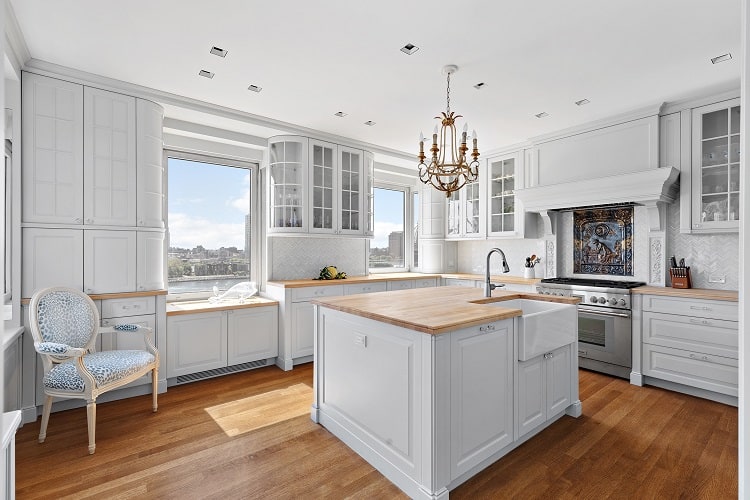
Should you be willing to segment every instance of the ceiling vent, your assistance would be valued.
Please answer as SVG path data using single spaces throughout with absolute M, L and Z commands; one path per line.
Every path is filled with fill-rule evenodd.
M 713 64 L 717 64 L 732 59 L 731 53 L 727 53 L 725 54 L 711 58 L 712 65 Z
M 228 51 L 215 46 L 211 48 L 210 53 L 212 54 L 223 58 L 224 56 L 225 58 L 228 53 Z
M 363 123 L 366 125 L 369 126 L 373 126 L 377 123 L 373 122 L 375 121 L 369 120 Z
M 333 114 L 338 117 L 344 117 L 348 114 L 342 111 L 339 111 Z
M 214 73 L 206 70 L 200 70 L 199 73 L 199 75 L 206 78 L 211 79 L 214 77 Z
M 591 102 L 589 100 L 584 98 L 585 99 L 582 99 L 574 102 L 578 106 L 582 106 L 587 104 Z
M 408 43 L 400 49 L 403 52 L 408 55 L 411 55 L 420 49 L 416 46 L 410 43 Z
M 534 115 L 538 118 L 543 118 L 549 116 L 547 112 L 542 112 Z
M 248 88 L 248 90 L 258 93 L 261 92 L 262 88 L 262 87 L 255 85 L 250 85 Z
M 482 89 L 486 84 L 483 82 L 481 82 L 474 85 L 474 88 L 478 90 Z

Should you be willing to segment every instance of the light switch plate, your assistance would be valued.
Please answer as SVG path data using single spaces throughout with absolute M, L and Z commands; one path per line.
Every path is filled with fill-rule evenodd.
M 354 339 L 354 343 L 361 346 L 361 347 L 366 348 L 367 346 L 367 336 L 362 334 L 356 334 Z
M 710 283 L 719 283 L 723 284 L 726 283 L 726 276 L 724 275 L 710 275 L 708 281 Z

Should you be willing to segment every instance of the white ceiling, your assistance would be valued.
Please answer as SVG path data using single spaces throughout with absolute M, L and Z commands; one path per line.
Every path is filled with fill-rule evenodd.
M 416 153 L 419 132 L 430 133 L 437 114 L 445 109 L 445 79 L 440 68 L 453 63 L 461 68 L 451 81 L 451 108 L 465 117 L 479 135 L 480 151 L 502 147 L 528 138 L 635 109 L 740 85 L 740 0 L 533 0 L 470 0 L 462 3 L 438 1 L 258 0 L 133 0 L 114 2 L 95 0 L 10 0 L 32 58 L 176 94 L 265 117 L 409 153 Z M 186 111 L 169 106 L 166 115 L 263 137 L 278 134 L 280 130 Z M 731 52 L 735 59 L 713 66 L 709 58 Z M 208 53 L 213 45 L 230 51 L 224 60 Z M 408 42 L 420 47 L 411 57 L 398 50 Z M 202 68 L 216 73 L 212 81 L 197 75 Z M 260 94 L 246 90 L 251 83 L 262 87 Z M 588 98 L 591 103 L 578 108 L 573 101 Z M 550 115 L 542 120 L 533 116 L 543 111 Z M 333 115 L 339 110 L 349 114 L 342 119 Z M 478 82 L 486 83 L 482 90 L 472 88 Z M 376 126 L 363 125 L 371 119 Z

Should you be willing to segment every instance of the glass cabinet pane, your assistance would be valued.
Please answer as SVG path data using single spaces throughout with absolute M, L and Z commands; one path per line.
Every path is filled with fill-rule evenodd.
M 490 163 L 490 202 L 489 204 L 490 232 L 495 233 L 514 231 L 514 212 L 515 176 L 515 158 L 507 158 Z
M 448 235 L 453 235 L 457 236 L 460 235 L 461 208 L 460 201 L 460 191 L 452 192 L 448 199 Z
M 728 133 L 728 109 L 723 109 L 704 114 L 702 118 L 702 138 L 705 139 L 722 136 L 726 136 Z

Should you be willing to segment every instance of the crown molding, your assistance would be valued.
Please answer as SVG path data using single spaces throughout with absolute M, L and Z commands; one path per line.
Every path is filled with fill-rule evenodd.
M 223 117 L 275 130 L 269 137 L 280 133 L 306 136 L 373 152 L 384 156 L 407 160 L 414 160 L 415 155 L 382 146 L 328 133 L 294 124 L 175 94 L 66 67 L 37 59 L 30 59 L 23 68 L 27 71 L 46 76 L 65 79 L 82 84 L 135 96 L 165 105 L 170 105 Z
M 20 71 L 31 58 L 31 55 L 22 32 L 19 25 L 13 8 L 9 0 L 5 0 L 5 23 L 6 53 L 11 61 L 11 63 L 17 71 Z

